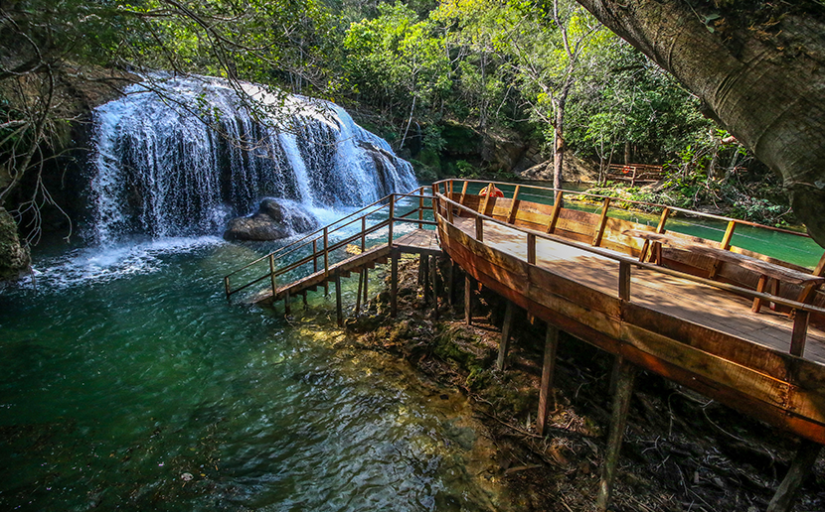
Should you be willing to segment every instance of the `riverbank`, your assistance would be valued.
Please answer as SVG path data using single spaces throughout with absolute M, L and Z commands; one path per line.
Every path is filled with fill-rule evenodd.
M 502 299 L 486 290 L 475 291 L 472 327 L 464 325 L 460 293 L 452 308 L 445 293 L 440 294 L 437 319 L 431 300 L 427 306 L 417 279 L 418 263 L 410 259 L 400 266 L 398 319 L 390 319 L 387 292 L 382 292 L 369 303 L 365 316 L 348 321 L 348 328 L 356 337 L 354 343 L 363 350 L 387 352 L 406 359 L 438 389 L 459 391 L 471 399 L 473 414 L 485 427 L 480 436 L 490 437 L 495 446 L 495 472 L 489 478 L 499 480 L 520 510 L 592 510 L 612 407 L 608 387 L 613 358 L 569 337 L 562 335 L 547 435 L 542 438 L 535 429 L 544 332 L 543 321 L 531 323 L 524 312 L 517 310 L 510 354 L 504 372 L 494 370 L 504 306 Z M 648 510 L 764 511 L 779 481 L 784 477 L 796 446 L 793 438 L 656 376 L 640 372 L 632 404 L 613 501 L 613 510 L 629 511 Z M 796 510 L 821 510 L 825 505 L 825 465 L 821 459 L 802 491 Z M 441 277 L 449 275 L 442 263 Z

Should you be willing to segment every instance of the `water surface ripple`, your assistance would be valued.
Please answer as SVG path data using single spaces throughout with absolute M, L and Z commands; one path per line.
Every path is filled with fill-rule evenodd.
M 458 396 L 443 397 L 422 385 L 404 364 L 383 355 L 348 348 L 343 334 L 333 329 L 327 318 L 332 305 L 322 296 L 311 297 L 310 311 L 287 322 L 278 315 L 254 307 L 225 305 L 220 276 L 254 254 L 252 247 L 206 238 L 122 247 L 123 255 L 85 249 L 57 251 L 38 260 L 38 293 L 22 286 L 0 292 L 0 449 L 0 508 L 4 510 L 299 510 L 489 510 L 500 507 L 498 496 L 484 478 L 489 460 L 489 441 L 477 435 L 466 403 Z

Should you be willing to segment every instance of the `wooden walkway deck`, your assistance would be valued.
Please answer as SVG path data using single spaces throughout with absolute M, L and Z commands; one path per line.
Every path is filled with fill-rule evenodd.
M 631 281 L 632 293 L 630 302 L 664 314 L 782 352 L 788 352 L 793 328 L 793 319 L 764 307 L 757 315 L 751 312 L 752 300 L 712 287 L 645 269 L 635 269 Z M 615 260 L 577 248 L 546 240 L 537 240 L 537 265 L 558 276 L 578 283 L 609 296 L 616 296 L 618 288 L 619 263 Z M 484 243 L 527 262 L 527 232 L 488 222 L 484 228 Z M 804 358 L 825 364 L 825 330 L 810 326 Z M 455 218 L 455 225 L 470 237 L 475 235 L 475 219 Z

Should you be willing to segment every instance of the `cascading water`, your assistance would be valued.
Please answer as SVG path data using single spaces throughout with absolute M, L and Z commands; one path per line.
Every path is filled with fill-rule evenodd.
M 139 83 L 128 88 L 124 97 L 101 106 L 94 111 L 96 147 L 92 184 L 94 236 L 99 243 L 109 242 L 126 233 L 143 233 L 156 237 L 216 233 L 230 216 L 250 213 L 262 196 L 293 200 L 308 210 L 364 205 L 392 192 L 406 191 L 417 187 L 411 164 L 396 157 L 387 142 L 357 125 L 345 110 L 333 103 L 296 96 L 278 97 L 253 84 L 243 84 L 244 92 L 259 105 L 277 106 L 279 112 L 258 123 L 259 111 L 240 104 L 239 97 L 226 81 L 210 77 L 162 78 L 163 95 Z

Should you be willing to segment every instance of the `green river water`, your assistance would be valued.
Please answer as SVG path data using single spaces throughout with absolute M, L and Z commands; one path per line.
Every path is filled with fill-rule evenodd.
M 106 249 L 53 247 L 42 250 L 36 259 L 37 293 L 29 285 L 7 288 L 0 293 L 0 433 L 0 510 L 343 510 L 501 510 L 492 472 L 489 442 L 476 434 L 475 424 L 465 399 L 452 391 L 435 392 L 423 385 L 405 363 L 377 353 L 349 348 L 344 333 L 334 328 L 334 299 L 315 293 L 306 312 L 296 303 L 293 317 L 256 307 L 226 304 L 221 276 L 274 246 L 230 243 L 209 238 L 134 241 Z M 353 306 L 357 277 L 345 282 L 344 304 Z M 371 278 L 375 292 L 380 271 Z
M 311 293 L 309 310 L 293 305 L 294 316 L 287 320 L 282 312 L 226 303 L 221 276 L 277 245 L 228 243 L 213 237 L 184 239 L 134 240 L 103 249 L 54 245 L 41 248 L 36 259 L 37 291 L 27 284 L 0 290 L 0 495 L 0 510 L 239 510 L 442 511 L 506 509 L 507 497 L 497 486 L 492 466 L 490 441 L 479 435 L 466 400 L 454 392 L 435 391 L 422 384 L 406 364 L 391 357 L 349 347 L 345 334 L 334 327 L 334 299 Z M 812 267 L 822 251 L 811 241 L 777 232 L 761 239 L 759 233 L 743 229 L 738 236 L 761 251 Z M 676 220 L 691 230 L 717 235 L 724 226 Z M 353 305 L 357 278 L 345 282 L 344 304 Z M 655 216 L 628 214 L 643 222 L 655 222 Z M 381 276 L 378 270 L 371 279 L 373 294 Z

